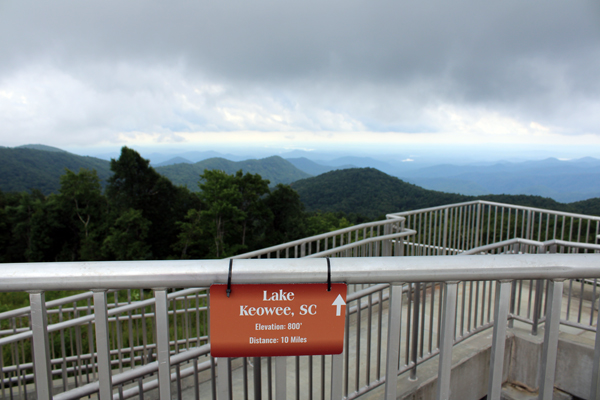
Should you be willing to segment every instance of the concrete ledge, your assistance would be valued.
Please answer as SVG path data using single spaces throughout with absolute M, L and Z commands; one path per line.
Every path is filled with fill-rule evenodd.
M 492 330 L 487 330 L 466 340 L 453 348 L 451 386 L 451 398 L 465 400 L 481 400 L 487 393 L 487 385 L 489 377 L 489 368 L 491 352 Z M 423 400 L 436 399 L 438 367 L 438 357 L 435 357 L 418 366 L 417 375 L 417 380 L 413 381 L 409 379 L 409 372 L 398 377 L 397 386 L 398 399 Z M 506 339 L 504 381 L 508 376 L 508 368 L 510 359 L 512 339 L 513 335 L 509 333 Z M 360 397 L 360 399 L 382 399 L 386 390 L 383 385 Z

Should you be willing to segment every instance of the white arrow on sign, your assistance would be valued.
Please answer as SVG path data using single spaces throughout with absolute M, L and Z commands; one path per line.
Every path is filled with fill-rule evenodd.
M 342 294 L 338 294 L 337 298 L 335 300 L 332 304 L 332 305 L 336 306 L 336 316 L 340 316 L 341 314 L 341 306 L 346 305 L 346 304 L 341 295 Z

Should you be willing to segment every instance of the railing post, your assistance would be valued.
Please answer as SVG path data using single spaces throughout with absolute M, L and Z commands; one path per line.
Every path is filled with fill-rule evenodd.
M 490 369 L 488 387 L 488 400 L 500 400 L 503 380 L 503 365 L 505 349 L 509 300 L 510 298 L 510 281 L 497 281 L 496 286 L 496 291 L 494 311 L 493 341 L 491 351 Z
M 402 284 L 395 283 L 390 286 L 388 318 L 388 332 L 387 347 L 386 370 L 385 395 L 385 400 L 396 400 L 397 394 L 397 380 L 399 368 L 400 344 L 399 338 L 400 334 L 402 303 Z
M 331 386 L 331 400 L 341 400 L 343 397 L 343 366 L 344 354 L 342 353 L 340 354 L 336 354 L 332 356 L 332 363 Z
M 413 306 L 413 319 L 411 329 L 412 327 L 411 350 L 410 358 L 413 365 L 411 370 L 409 379 L 413 381 L 417 379 L 417 361 L 418 353 L 419 331 L 420 307 L 420 301 L 421 283 L 413 283 L 413 291 L 414 295 Z
M 541 314 L 543 290 L 543 286 L 544 280 L 540 279 L 536 279 L 536 287 L 535 292 L 536 290 L 534 301 L 533 318 L 532 329 L 531 334 L 537 337 L 538 333 L 539 322 Z
M 447 282 L 444 286 L 444 297 L 441 334 L 438 372 L 437 393 L 436 400 L 448 400 L 450 397 L 450 381 L 452 362 L 452 351 L 454 340 L 458 282 Z
M 171 384 L 170 361 L 169 325 L 167 289 L 154 289 L 155 301 L 156 325 L 157 351 L 157 359 L 159 368 L 158 372 L 159 386 L 159 394 L 161 400 L 171 400 Z
M 45 299 L 45 294 L 42 292 L 30 292 L 31 320 L 33 339 L 34 379 L 37 399 L 44 400 L 52 399 L 52 391 L 53 387 L 51 373 L 50 354 L 47 327 L 47 313 Z
M 231 358 L 218 358 L 217 360 L 218 380 L 217 384 L 218 390 L 218 400 L 228 400 L 232 399 L 231 372 Z
M 534 300 L 533 317 L 532 329 L 531 333 L 533 336 L 537 336 L 538 332 L 539 321 L 541 312 L 542 297 L 543 291 L 543 279 L 537 279 L 536 282 L 535 296 Z M 538 254 L 545 254 L 545 245 L 540 245 Z
M 382 244 L 383 248 L 382 250 L 383 256 L 391 256 L 391 239 L 387 239 Z M 386 224 L 385 226 L 384 224 L 384 235 L 387 235 L 391 233 L 391 226 L 390 224 Z
M 287 392 L 287 357 L 275 357 L 276 375 L 276 400 L 285 400 Z
M 476 223 L 475 230 L 475 234 L 474 247 L 478 247 L 479 243 L 480 222 L 481 214 L 481 203 L 478 203 L 477 206 Z
M 539 400 L 551 400 L 553 396 L 554 383 L 556 364 L 559 329 L 563 290 L 563 280 L 549 280 L 549 286 L 543 348 L 541 366 L 539 388 Z
M 447 242 L 448 230 L 449 210 L 447 207 L 444 212 L 444 223 L 443 234 L 442 251 L 442 255 L 447 255 Z
M 600 329 L 597 328 L 596 333 L 595 340 L 595 344 L 591 382 L 590 399 L 595 400 L 600 400 Z
M 400 238 L 398 238 L 397 241 L 399 241 L 399 248 L 398 255 L 400 256 L 404 256 L 405 254 L 404 236 Z M 405 220 L 403 219 L 400 224 L 400 230 L 402 233 L 405 229 Z
M 253 357 L 253 371 L 254 393 L 254 400 L 261 400 L 262 396 L 262 390 L 261 361 L 261 357 Z
M 517 283 L 516 281 L 512 281 L 511 286 L 511 290 L 510 307 L 509 312 L 514 315 L 516 304 L 516 297 Z M 511 318 L 509 321 L 509 327 L 513 329 L 514 323 L 514 319 Z
M 108 320 L 107 305 L 107 295 L 106 290 L 93 291 L 95 324 L 96 346 L 98 367 L 99 389 L 99 394 L 100 400 L 112 400 L 112 382 L 110 356 Z

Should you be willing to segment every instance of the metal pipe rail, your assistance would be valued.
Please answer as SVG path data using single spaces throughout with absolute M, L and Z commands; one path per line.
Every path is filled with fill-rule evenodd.
M 370 235 L 370 239 L 379 238 L 383 240 L 379 232 L 380 227 L 384 228 L 383 234 L 390 234 L 391 229 L 398 229 L 404 233 L 403 223 L 405 218 L 399 217 L 392 221 L 388 220 L 377 221 L 364 223 L 321 234 L 258 250 L 230 257 L 234 259 L 259 258 L 265 256 L 265 258 L 297 258 L 306 256 L 312 254 L 312 244 L 315 243 L 315 252 L 331 250 L 328 247 L 329 238 L 333 240 L 332 249 L 344 245 L 344 238 L 346 238 L 348 244 L 352 243 L 356 244 L 360 243 L 365 244 L 364 240 Z M 285 251 L 285 257 L 280 257 L 280 253 Z M 359 231 L 362 231 L 362 238 L 359 237 Z M 336 243 L 336 237 L 339 237 L 339 244 Z M 275 257 L 271 257 L 271 253 L 275 253 Z M 289 254 L 291 248 L 294 254 Z M 324 244 L 320 246 L 321 240 Z M 351 236 L 354 232 L 354 237 Z
M 528 207 L 479 200 L 468 202 L 390 214 L 386 216 L 389 220 L 404 218 L 403 225 L 405 229 L 415 229 L 418 233 L 413 240 L 419 246 L 407 246 L 405 254 L 414 256 L 427 255 L 442 255 L 455 254 L 480 246 L 517 238 L 540 241 L 557 240 L 590 244 L 596 244 L 600 233 L 600 217 Z
M 438 399 L 446 399 L 449 393 L 452 348 L 454 341 L 459 281 L 496 281 L 496 299 L 494 309 L 494 332 L 488 398 L 498 400 L 502 381 L 502 367 L 506 326 L 509 310 L 509 301 L 512 281 L 524 279 L 549 279 L 545 334 L 540 386 L 540 398 L 551 399 L 555 367 L 563 283 L 564 279 L 600 278 L 600 254 L 582 254 L 491 255 L 484 257 L 473 256 L 451 257 L 403 257 L 337 258 L 331 259 L 331 277 L 332 281 L 361 284 L 389 283 L 388 342 L 385 372 L 386 399 L 394 399 L 400 359 L 399 342 L 403 283 L 442 282 L 444 288 L 442 305 L 438 391 Z M 184 261 L 68 263 L 55 263 L 51 270 L 44 264 L 0 264 L 0 291 L 26 291 L 30 292 L 35 384 L 39 400 L 51 398 L 51 376 L 46 305 L 43 292 L 47 290 L 78 290 L 93 289 L 94 296 L 96 344 L 98 357 L 98 392 L 101 400 L 112 398 L 113 394 L 106 293 L 108 289 L 147 288 L 155 290 L 159 389 L 161 398 L 170 399 L 171 365 L 169 338 L 165 333 L 169 331 L 168 296 L 166 288 L 173 287 L 183 288 L 207 286 L 214 283 L 226 283 L 230 260 Z M 323 259 L 247 259 L 234 261 L 232 283 L 278 283 L 301 282 L 312 283 L 327 282 L 327 268 Z M 220 396 L 228 396 L 228 386 L 222 382 L 229 379 L 228 362 L 219 363 Z M 342 398 L 341 380 L 332 380 L 332 398 Z M 341 376 L 342 356 L 334 356 L 332 363 L 332 373 Z M 599 371 L 600 345 L 596 345 L 594 360 L 595 371 Z M 285 379 L 285 374 L 279 374 L 283 364 L 278 362 L 277 379 Z M 414 292 L 415 296 L 422 290 L 418 285 Z M 362 309 L 359 298 L 356 310 Z M 591 389 L 595 396 L 597 387 Z
M 600 255 L 589 253 L 585 254 L 554 254 L 492 255 L 484 257 L 413 257 L 335 258 L 330 260 L 332 281 L 358 284 L 456 281 L 471 280 L 567 279 L 590 278 L 600 278 Z M 53 290 L 79 290 L 140 289 L 193 288 L 207 286 L 216 283 L 227 283 L 229 268 L 229 260 L 175 260 L 171 261 L 84 262 L 54 263 L 51 271 L 43 263 L 0 264 L 0 292 L 17 291 L 39 292 Z M 233 262 L 232 284 L 280 283 L 298 282 L 311 283 L 323 283 L 327 281 L 327 265 L 324 259 L 243 259 Z

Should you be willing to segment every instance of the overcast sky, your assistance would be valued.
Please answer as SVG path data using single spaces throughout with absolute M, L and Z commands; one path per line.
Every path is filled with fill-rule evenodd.
M 0 146 L 40 143 L 64 148 L 118 145 L 215 146 L 229 143 L 304 148 L 331 146 L 378 144 L 389 149 L 409 144 L 471 143 L 587 146 L 591 155 L 600 156 L 600 2 L 596 0 L 389 0 L 286 0 L 162 1 L 0 0 Z

